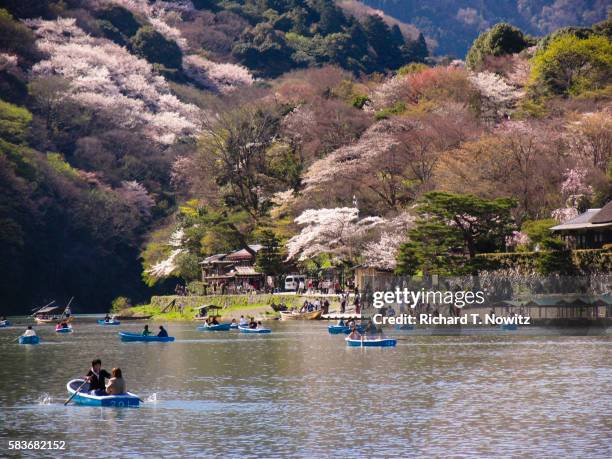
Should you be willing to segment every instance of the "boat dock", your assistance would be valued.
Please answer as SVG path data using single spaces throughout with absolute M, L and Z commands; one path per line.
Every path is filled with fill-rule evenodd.
M 323 314 L 321 317 L 322 320 L 341 320 L 339 319 L 348 320 L 360 320 L 362 317 L 360 313 L 356 313 L 355 312 L 351 313 L 333 313 Z

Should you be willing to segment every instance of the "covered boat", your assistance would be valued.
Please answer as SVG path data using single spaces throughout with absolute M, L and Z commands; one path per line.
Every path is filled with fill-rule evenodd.
M 315 310 L 315 311 L 300 313 L 296 311 L 280 311 L 280 317 L 282 321 L 289 320 L 316 320 L 320 319 L 323 310 Z
M 222 324 L 211 325 L 205 324 L 197 327 L 197 330 L 202 331 L 229 331 L 231 327 L 231 323 L 220 323 Z
M 20 336 L 19 339 L 19 344 L 39 344 L 40 340 L 39 336 L 33 335 L 35 336 Z
M 166 337 L 159 337 L 155 335 L 145 335 L 120 331 L 119 335 L 122 341 L 129 342 L 141 341 L 146 342 L 171 342 L 175 340 L 175 337 L 168 336 Z
M 66 327 L 56 326 L 55 331 L 57 333 L 71 333 L 73 332 L 73 328 L 70 326 Z
M 76 393 L 72 399 L 73 402 L 77 404 L 90 406 L 113 407 L 139 407 L 140 399 L 134 394 L 129 392 L 119 395 L 95 395 L 89 393 L 89 384 L 85 383 L 83 386 L 84 380 L 82 379 L 75 379 L 67 382 L 67 389 L 71 396 Z
M 100 325 L 107 326 L 115 326 L 120 325 L 120 321 L 113 319 L 109 320 L 109 321 L 102 319 L 98 320 L 97 319 L 97 323 Z
M 346 340 L 348 346 L 353 347 L 395 347 L 398 340 L 392 339 L 351 339 L 347 337 Z
M 238 328 L 241 333 L 258 333 L 260 334 L 271 333 L 270 329 L 261 328 L 257 328 L 253 329 L 252 328 L 239 326 Z

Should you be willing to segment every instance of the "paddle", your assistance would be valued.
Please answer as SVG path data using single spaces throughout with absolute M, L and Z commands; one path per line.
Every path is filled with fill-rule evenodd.
M 66 406 L 77 394 L 80 390 L 87 382 L 86 378 L 84 381 L 74 393 L 64 402 L 64 406 Z

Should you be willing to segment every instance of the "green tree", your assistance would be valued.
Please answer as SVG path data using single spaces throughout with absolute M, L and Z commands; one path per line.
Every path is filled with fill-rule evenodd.
M 283 273 L 283 261 L 281 253 L 279 240 L 273 232 L 269 230 L 262 230 L 260 237 L 260 243 L 263 247 L 257 252 L 256 263 L 256 271 L 269 275 L 277 275 Z
M 232 54 L 242 63 L 250 69 L 265 77 L 275 77 L 289 70 L 296 65 L 291 58 L 292 49 L 288 46 L 283 33 L 273 29 L 271 25 L 266 23 L 259 23 L 253 28 L 248 30 L 242 35 L 241 40 L 232 48 Z
M 416 225 L 408 234 L 410 241 L 402 247 L 398 261 L 398 272 L 403 273 L 419 270 L 424 273 L 457 274 L 475 272 L 482 266 L 483 260 L 477 257 L 478 253 L 494 251 L 505 247 L 505 237 L 510 234 L 513 228 L 513 221 L 510 212 L 516 205 L 516 201 L 508 198 L 500 198 L 493 200 L 488 200 L 471 195 L 457 194 L 435 191 L 424 194 L 416 209 L 419 218 Z M 411 266 L 416 260 L 417 266 Z
M 528 236 L 531 242 L 530 245 L 533 249 L 536 245 L 542 247 L 544 242 L 547 241 L 553 237 L 549 228 L 559 223 L 553 219 L 543 219 L 541 220 L 530 220 L 524 221 L 521 227 L 521 231 Z
M 408 63 L 412 62 L 421 63 L 425 62 L 425 59 L 428 57 L 429 53 L 425 39 L 421 32 L 418 37 L 415 41 L 409 41 L 402 45 L 400 49 L 404 63 Z
M 549 238 L 543 242 L 543 252 L 540 253 L 537 262 L 537 268 L 538 272 L 544 275 L 555 274 L 569 275 L 573 273 L 574 267 L 571 257 L 571 252 L 561 240 Z
M 142 26 L 131 40 L 132 50 L 137 54 L 143 57 L 151 63 L 159 63 L 170 69 L 177 69 L 181 67 L 182 63 L 182 53 L 178 45 L 174 41 L 168 40 L 162 35 L 150 26 Z
M 402 64 L 402 57 L 398 46 L 392 34 L 391 30 L 381 17 L 377 15 L 369 15 L 364 23 L 364 28 L 368 43 L 374 51 L 376 56 L 376 66 L 372 71 L 382 71 L 399 68 Z
M 507 23 L 498 23 L 488 30 L 479 35 L 472 45 L 467 54 L 466 59 L 467 66 L 473 70 L 478 70 L 485 60 L 487 56 L 499 56 L 509 54 L 517 53 L 529 46 L 529 43 L 521 30 Z
M 29 131 L 29 126 L 32 119 L 31 113 L 26 109 L 0 100 L 0 138 L 12 143 L 22 143 L 26 141 Z
M 600 89 L 612 81 L 612 42 L 604 36 L 591 36 L 583 40 L 573 35 L 562 35 L 550 43 L 545 49 L 538 51 L 533 59 L 532 74 L 532 89 L 535 94 L 552 95 L 558 94 L 565 95 L 576 95 L 588 90 Z

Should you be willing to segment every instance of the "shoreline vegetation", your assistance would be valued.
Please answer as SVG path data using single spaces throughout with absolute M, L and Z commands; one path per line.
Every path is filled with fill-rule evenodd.
M 151 320 L 160 320 L 174 321 L 193 320 L 197 312 L 196 307 L 212 305 L 223 307 L 219 312 L 223 320 L 239 319 L 241 315 L 252 316 L 266 320 L 273 320 L 281 316 L 271 308 L 272 304 L 284 304 L 289 308 L 300 308 L 305 301 L 324 296 L 330 303 L 330 311 L 339 310 L 340 303 L 337 295 L 333 295 L 257 294 L 239 294 L 235 295 L 181 296 L 174 295 L 164 296 L 152 296 L 150 304 L 135 306 L 112 312 L 117 315 L 134 317 L 143 316 L 152 316 Z M 174 301 L 174 306 L 168 306 Z

